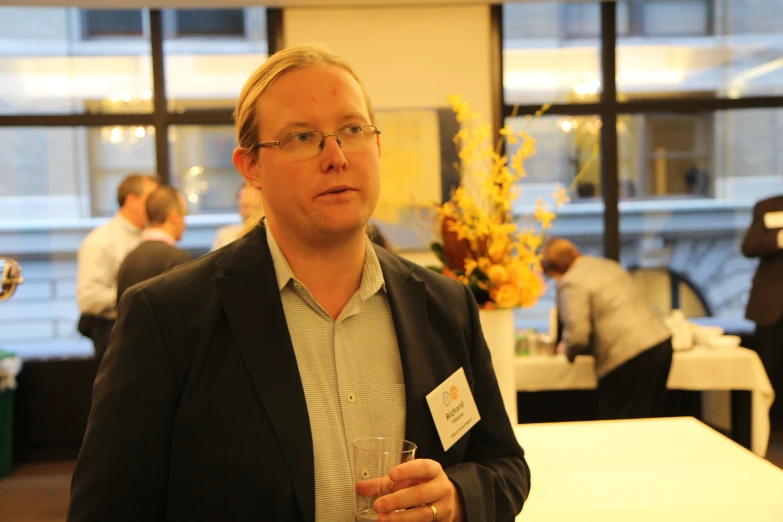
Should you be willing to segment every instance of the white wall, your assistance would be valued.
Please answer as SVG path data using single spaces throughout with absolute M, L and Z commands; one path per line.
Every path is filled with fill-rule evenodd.
M 485 5 L 466 6 L 383 8 L 288 8 L 283 15 L 286 46 L 305 43 L 320 43 L 349 60 L 365 82 L 375 107 L 379 109 L 400 109 L 448 107 L 447 94 L 460 94 L 490 122 L 491 109 L 494 105 L 490 82 L 490 7 Z

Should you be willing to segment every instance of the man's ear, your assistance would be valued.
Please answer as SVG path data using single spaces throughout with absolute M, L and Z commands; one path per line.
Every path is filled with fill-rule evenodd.
M 260 190 L 261 188 L 260 178 L 258 170 L 258 157 L 259 155 L 257 151 L 251 151 L 242 147 L 236 147 L 232 154 L 232 161 L 236 169 L 249 184 Z

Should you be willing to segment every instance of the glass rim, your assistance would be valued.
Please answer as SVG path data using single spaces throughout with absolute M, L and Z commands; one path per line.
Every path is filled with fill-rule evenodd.
M 413 442 L 403 438 L 389 437 L 362 437 L 351 440 L 351 444 L 354 449 L 369 451 L 373 451 L 384 454 L 401 453 L 405 453 L 417 450 L 418 446 Z M 407 449 L 403 449 L 391 451 L 382 450 L 382 451 L 368 447 L 364 447 L 360 444 L 371 441 L 384 441 L 390 443 L 400 443 L 399 447 L 403 448 L 407 447 Z

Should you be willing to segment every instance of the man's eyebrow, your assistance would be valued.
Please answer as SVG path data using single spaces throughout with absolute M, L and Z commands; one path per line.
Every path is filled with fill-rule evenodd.
M 340 119 L 340 122 L 355 121 L 367 121 L 368 117 L 360 113 L 356 112 L 357 113 L 350 113 L 344 116 Z
M 312 123 L 305 121 L 291 121 L 293 122 L 288 122 L 281 128 L 280 132 L 283 133 L 289 132 L 292 129 L 298 128 L 299 129 L 316 130 Z

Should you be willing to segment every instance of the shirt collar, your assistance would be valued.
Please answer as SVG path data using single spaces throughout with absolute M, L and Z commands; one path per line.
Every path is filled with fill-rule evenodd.
M 385 282 L 379 260 L 370 240 L 366 237 L 365 248 L 365 256 L 362 274 L 362 279 L 359 291 L 361 300 L 364 301 L 376 293 L 380 290 L 386 291 Z M 291 280 L 297 281 L 283 252 L 276 241 L 266 221 L 265 226 L 267 241 L 272 258 L 279 290 L 282 291 Z
M 141 235 L 142 241 L 162 241 L 172 246 L 173 246 L 177 243 L 174 238 L 166 232 L 161 229 L 155 228 L 148 228 L 143 231 Z
M 140 235 L 143 231 L 137 227 L 130 221 L 119 211 L 114 215 L 114 220 L 127 232 L 133 234 Z

